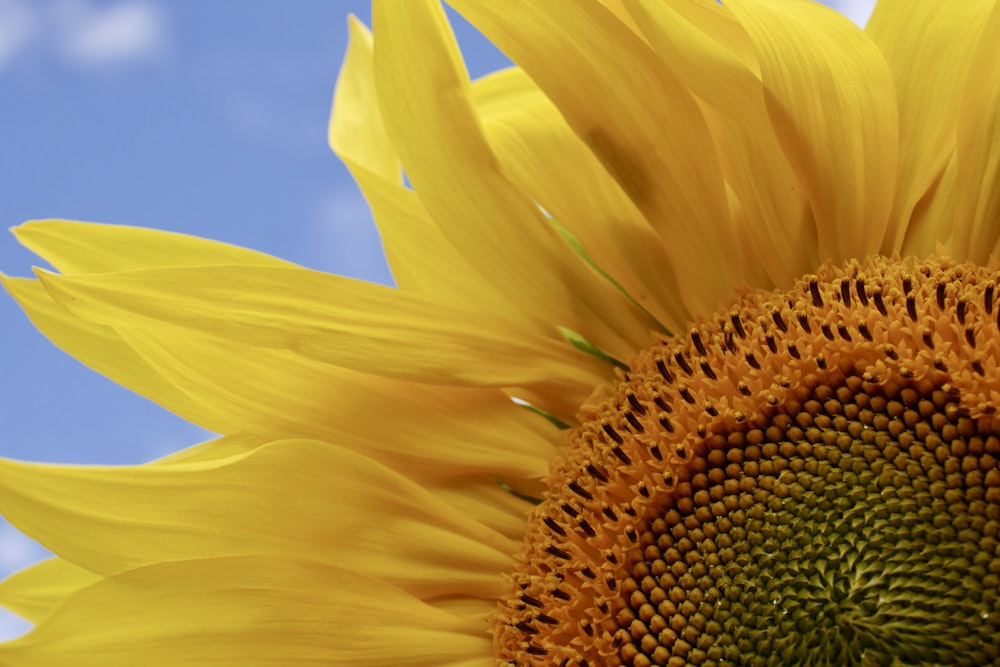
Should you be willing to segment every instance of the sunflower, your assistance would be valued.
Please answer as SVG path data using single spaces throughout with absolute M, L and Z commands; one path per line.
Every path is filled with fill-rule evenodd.
M 380 228 L 398 287 L 383 287 L 305 269 L 249 250 L 157 231 L 59 221 L 27 222 L 16 236 L 60 272 L 3 282 L 41 331 L 77 359 L 222 437 L 143 466 L 99 468 L 0 462 L 0 510 L 57 555 L 0 583 L 1 603 L 38 625 L 29 635 L 0 646 L 2 667 L 221 665 L 645 666 L 650 665 L 1000 665 L 1000 297 L 998 277 L 1000 10 L 994 2 L 882 1 L 865 31 L 812 2 L 676 0 L 450 2 L 518 64 L 470 84 L 441 6 L 429 0 L 375 4 L 374 37 L 356 21 L 335 96 L 329 140 L 364 192 Z

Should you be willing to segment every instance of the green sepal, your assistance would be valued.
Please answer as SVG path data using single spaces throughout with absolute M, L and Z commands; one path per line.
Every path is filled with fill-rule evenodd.
M 526 402 L 516 401 L 517 404 L 544 418 L 560 430 L 567 430 L 571 428 L 571 426 L 550 413 L 538 407 Z
M 619 283 L 611 276 L 596 264 L 586 251 L 577 237 L 568 229 L 551 216 L 546 216 L 549 221 L 570 247 L 582 260 L 622 294 L 667 336 L 673 337 L 673 333 L 662 324 Z
M 539 505 L 542 501 L 541 499 L 522 493 L 514 489 L 508 484 L 499 479 L 495 479 L 495 482 L 506 492 L 520 499 L 535 505 Z
M 564 327 L 557 327 L 565 339 L 577 349 L 609 363 L 625 371 L 629 370 L 628 365 L 600 350 L 578 333 Z

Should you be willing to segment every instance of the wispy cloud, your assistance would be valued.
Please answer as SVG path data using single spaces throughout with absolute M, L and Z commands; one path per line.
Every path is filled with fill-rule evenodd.
M 92 0 L 0 0 L 0 70 L 11 66 L 19 55 L 41 54 L 80 69 L 91 70 L 155 61 L 166 51 L 168 40 L 168 18 L 163 6 L 151 0 L 120 0 L 110 3 L 99 3 Z
M 55 31 L 56 47 L 67 61 L 83 67 L 101 67 L 154 59 L 162 53 L 166 45 L 165 25 L 166 21 L 162 7 L 146 0 L 130 0 L 104 7 L 97 7 L 84 0 L 64 0 L 54 5 L 50 14 Z

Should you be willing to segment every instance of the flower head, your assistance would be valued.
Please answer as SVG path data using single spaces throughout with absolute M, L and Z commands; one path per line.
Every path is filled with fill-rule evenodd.
M 0 665 L 504 665 L 576 667 L 708 664 L 987 664 L 1000 660 L 1000 370 L 997 190 L 1000 9 L 993 3 L 881 2 L 865 32 L 814 2 L 676 0 L 451 2 L 519 65 L 470 84 L 441 6 L 428 0 L 376 3 L 373 36 L 355 20 L 328 135 L 373 207 L 398 288 L 376 286 L 308 270 L 252 251 L 163 232 L 56 221 L 27 223 L 17 237 L 61 271 L 3 283 L 45 335 L 82 361 L 223 437 L 147 465 L 117 469 L 0 462 L 0 512 L 59 556 L 0 583 L 0 603 L 39 624 L 32 634 L 0 646 Z

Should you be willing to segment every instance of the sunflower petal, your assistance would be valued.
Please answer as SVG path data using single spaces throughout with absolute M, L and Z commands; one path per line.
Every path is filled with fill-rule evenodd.
M 498 290 L 536 321 L 557 324 L 578 331 L 611 355 L 622 356 L 647 338 L 648 326 L 638 309 L 632 308 L 620 294 L 577 257 L 550 226 L 534 201 L 505 178 L 486 140 L 472 104 L 470 86 L 442 7 L 434 0 L 415 0 L 403 3 L 374 3 L 373 14 L 376 31 L 374 65 L 383 117 L 411 183 L 446 239 Z
M 135 326 L 164 322 L 225 340 L 290 351 L 360 371 L 415 381 L 493 386 L 518 386 L 559 378 L 564 384 L 591 387 L 599 383 L 603 369 L 601 363 L 553 340 L 537 337 L 481 310 L 460 310 L 400 290 L 313 271 L 270 267 L 209 266 L 133 271 L 87 276 L 61 276 L 39 271 L 41 281 L 63 306 L 81 317 L 106 325 Z
M 19 571 L 0 582 L 0 606 L 34 623 L 38 622 L 75 592 L 101 579 L 101 576 L 60 558 L 51 558 Z
M 440 233 L 428 216 L 416 193 L 400 184 L 386 180 L 359 166 L 347 157 L 341 157 L 364 195 L 384 240 L 385 250 L 395 280 L 400 289 L 416 291 L 439 300 L 458 304 L 465 303 L 489 302 L 493 311 L 511 319 L 524 318 L 507 299 L 482 279 L 472 267 Z M 454 276 L 463 276 L 463 280 L 456 280 Z
M 211 410 L 214 430 L 222 432 L 248 431 L 268 440 L 296 437 L 329 441 L 363 453 L 417 480 L 489 473 L 508 478 L 535 478 L 543 476 L 556 445 L 531 426 L 533 415 L 515 405 L 499 390 L 432 387 L 378 377 L 341 368 L 283 350 L 262 348 L 174 332 L 166 334 L 158 329 L 122 329 L 122 337 L 158 373 L 187 396 Z
M 480 623 L 434 608 L 381 581 L 345 569 L 291 557 L 253 556 L 160 563 L 122 573 L 81 590 L 25 637 L 0 647 L 0 665 L 7 667 L 133 667 L 138 664 L 147 667 L 263 667 L 351 665 L 374 667 L 393 664 L 421 667 L 489 667 L 490 643 Z
M 897 113 L 893 82 L 887 66 L 876 46 L 847 18 L 817 3 L 733 0 L 726 3 L 757 47 L 767 107 L 780 143 L 807 196 L 817 226 L 819 247 L 829 254 L 819 259 L 840 261 L 869 254 L 882 243 L 892 202 L 893 182 L 898 160 Z
M 486 479 L 464 478 L 457 480 L 434 481 L 428 484 L 428 488 L 438 497 L 506 537 L 518 541 L 522 539 L 527 525 L 527 515 L 534 504 L 515 495 L 501 486 L 502 477 L 493 477 Z M 541 481 L 536 481 L 537 486 L 541 486 Z M 541 488 L 537 493 L 541 496 Z
M 337 155 L 348 158 L 358 166 L 390 182 L 402 183 L 402 174 L 400 162 L 382 121 L 375 84 L 372 57 L 373 40 L 371 33 L 353 14 L 348 21 L 349 44 L 338 77 L 328 131 L 328 141 L 331 148 Z
M 293 263 L 241 247 L 182 234 L 152 229 L 84 222 L 51 219 L 30 221 L 14 228 L 13 233 L 20 243 L 46 260 L 63 273 L 99 273 L 111 271 L 172 266 L 190 266 L 220 264 L 234 264 L 294 267 Z
M 744 245 L 756 251 L 756 261 L 744 263 L 746 281 L 756 286 L 787 285 L 820 264 L 816 230 L 795 174 L 784 155 L 767 111 L 755 48 L 743 28 L 721 4 L 683 1 L 668 3 L 645 0 L 625 0 L 627 5 L 663 64 L 699 99 L 715 146 L 724 147 L 717 152 L 727 182 L 738 202 L 732 212 L 737 233 L 748 238 Z
M 449 506 L 415 483 L 356 453 L 324 443 L 292 440 L 277 442 L 232 458 L 200 462 L 118 468 L 67 466 L 0 461 L 0 509 L 12 524 L 76 565 L 106 576 L 159 561 L 227 555 L 273 554 L 300 555 L 378 577 L 422 597 L 453 594 L 496 594 L 502 585 L 495 573 L 506 567 L 515 544 Z
M 596 264 L 622 285 L 625 292 L 668 329 L 678 331 L 690 318 L 671 272 L 663 270 L 670 262 L 664 245 L 631 201 L 586 146 L 572 131 L 555 107 L 528 78 L 522 70 L 511 68 L 473 82 L 473 90 L 487 139 L 510 180 L 535 200 L 560 224 L 570 229 Z
M 248 450 L 278 436 L 263 438 L 242 433 L 246 424 L 233 419 L 217 408 L 218 400 L 213 403 L 212 397 L 179 386 L 175 377 L 181 368 L 168 368 L 158 371 L 137 347 L 130 346 L 125 337 L 138 338 L 142 333 L 137 330 L 119 330 L 79 318 L 58 304 L 38 281 L 29 279 L 0 277 L 4 287 L 24 310 L 35 326 L 55 344 L 85 365 L 207 430 L 235 435 L 200 445 L 197 452 L 184 449 L 183 457 L 203 456 L 220 457 L 222 452 L 234 453 Z M 205 377 L 213 377 L 217 366 L 212 362 L 199 369 Z M 179 346 L 183 338 L 174 332 L 172 341 Z M 307 435 L 296 431 L 290 435 Z M 242 352 L 249 354 L 251 350 L 244 348 Z
M 676 280 L 692 311 L 702 314 L 728 299 L 734 286 L 742 284 L 743 253 L 735 241 L 720 166 L 714 153 L 703 148 L 712 144 L 705 121 L 692 95 L 659 61 L 647 44 L 601 4 L 591 1 L 557 3 L 522 0 L 500 3 L 454 0 L 449 2 L 526 71 L 558 108 L 578 136 L 588 145 L 662 238 L 668 250 Z
M 956 162 L 955 221 L 952 252 L 984 265 L 1000 239 L 1000 187 L 996 187 L 1000 180 L 1000 39 L 1000 5 L 994 5 L 984 21 L 981 35 L 971 57 L 961 96 L 956 129 Z
M 248 453 L 266 444 L 275 438 L 265 439 L 255 435 L 246 433 L 235 433 L 212 439 L 167 455 L 149 463 L 149 465 L 168 465 L 176 463 L 191 463 L 218 460 L 241 455 Z
M 941 2 L 937 0 L 879 0 L 865 30 L 884 55 L 892 73 L 899 102 L 899 119 L 900 153 L 897 194 L 891 219 L 895 222 L 882 246 L 882 253 L 927 254 L 934 251 L 934 244 L 945 240 L 950 230 L 943 217 L 937 223 L 938 239 L 924 238 L 919 247 L 909 243 L 904 247 L 909 222 L 918 204 L 940 176 L 955 149 L 955 131 L 963 83 L 972 60 L 972 52 L 982 31 L 987 13 L 994 3 L 990 1 Z M 975 84 L 981 85 L 990 79 L 978 79 Z
M 32 322 L 50 341 L 85 365 L 200 426 L 213 431 L 214 415 L 205 405 L 192 399 L 158 374 L 122 340 L 121 336 L 111 327 L 79 318 L 58 304 L 38 281 L 21 278 L 0 277 L 3 286 L 22 308 Z
M 385 129 L 379 106 L 374 76 L 372 35 L 362 23 L 352 16 L 349 21 L 349 45 L 338 79 L 328 133 L 330 147 L 348 168 L 365 197 L 382 236 L 388 261 L 397 285 L 403 289 L 422 291 L 442 299 L 479 300 L 489 293 L 494 301 L 502 299 L 478 277 L 472 268 L 442 236 L 427 214 L 416 193 L 404 186 L 399 159 Z M 456 275 L 466 276 L 464 280 L 453 280 Z

